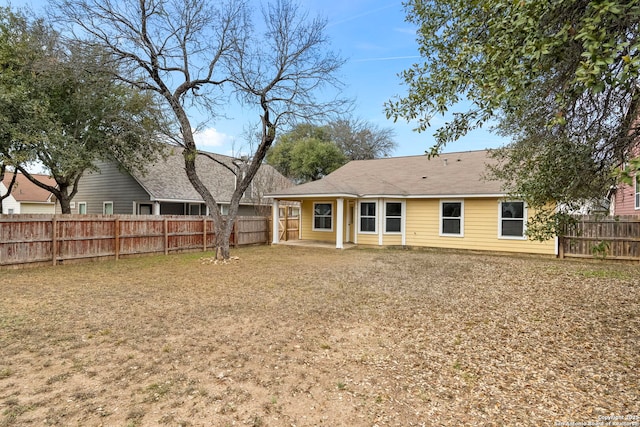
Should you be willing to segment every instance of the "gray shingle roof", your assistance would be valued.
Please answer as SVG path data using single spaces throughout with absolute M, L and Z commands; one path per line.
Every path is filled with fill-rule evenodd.
M 174 149 L 166 159 L 162 159 L 147 167 L 146 174 L 142 175 L 138 172 L 133 172 L 134 177 L 147 191 L 154 200 L 202 201 L 202 198 L 193 187 L 185 172 L 184 159 L 180 149 Z M 205 185 L 212 193 L 217 202 L 226 204 L 230 201 L 235 188 L 235 175 L 225 167 L 204 156 L 200 155 L 196 160 L 196 171 Z M 269 165 L 262 165 L 254 179 L 254 183 L 260 182 L 270 191 L 277 188 L 285 188 L 293 184 Z M 210 156 L 234 169 L 233 157 L 210 153 L 206 153 Z
M 494 162 L 488 155 L 488 150 L 440 154 L 438 157 L 416 156 L 352 161 L 318 181 L 310 182 L 269 194 L 268 196 L 280 198 L 293 197 L 330 196 L 340 195 L 357 197 L 380 196 L 413 197 L 503 195 L 504 191 L 500 182 L 483 179 L 486 172 L 486 165 Z

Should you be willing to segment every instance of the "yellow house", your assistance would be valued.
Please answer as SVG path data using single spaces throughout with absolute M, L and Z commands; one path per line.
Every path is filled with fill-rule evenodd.
M 301 204 L 300 239 L 335 243 L 336 248 L 342 249 L 347 242 L 359 245 L 423 247 L 480 250 L 554 255 L 557 251 L 557 241 L 538 242 L 528 239 L 525 234 L 527 221 L 533 214 L 524 201 L 509 199 L 501 182 L 485 180 L 486 165 L 493 161 L 486 150 L 443 154 L 430 159 L 426 156 L 418 156 L 352 161 L 320 180 L 293 187 L 268 195 L 274 199 L 273 209 L 274 221 L 273 243 L 278 244 L 278 206 L 281 201 L 295 201 Z

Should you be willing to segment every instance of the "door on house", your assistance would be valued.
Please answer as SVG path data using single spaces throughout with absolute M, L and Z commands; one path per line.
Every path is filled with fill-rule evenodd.
M 349 200 L 347 209 L 346 230 L 346 241 L 349 243 L 353 243 L 355 240 L 355 229 L 354 225 L 355 211 L 355 202 Z

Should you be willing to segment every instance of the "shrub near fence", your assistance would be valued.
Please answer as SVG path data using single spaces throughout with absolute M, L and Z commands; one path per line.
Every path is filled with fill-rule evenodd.
M 561 258 L 566 257 L 591 258 L 596 257 L 620 260 L 633 260 L 640 261 L 640 215 L 635 215 L 608 217 L 593 215 L 577 217 L 575 224 L 567 228 L 565 235 L 560 241 L 559 254 Z
M 0 266 L 40 263 L 50 263 L 54 265 L 69 260 L 94 259 L 109 257 L 117 259 L 122 256 L 202 250 L 203 251 L 213 248 L 215 240 L 212 218 L 199 216 L 145 216 L 123 215 L 0 215 Z M 230 245 L 265 244 L 269 242 L 268 219 L 263 217 L 238 217 L 230 241 Z

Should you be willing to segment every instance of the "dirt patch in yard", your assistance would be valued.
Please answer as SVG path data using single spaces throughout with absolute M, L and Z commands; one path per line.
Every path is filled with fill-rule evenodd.
M 394 250 L 334 250 L 282 247 L 251 247 L 232 252 L 239 258 L 225 265 L 213 264 L 202 254 L 142 258 L 80 265 L 0 271 L 0 425 L 129 426 L 296 426 L 567 425 L 571 423 L 640 422 L 640 268 L 636 265 L 589 261 L 579 262 L 537 258 Z

